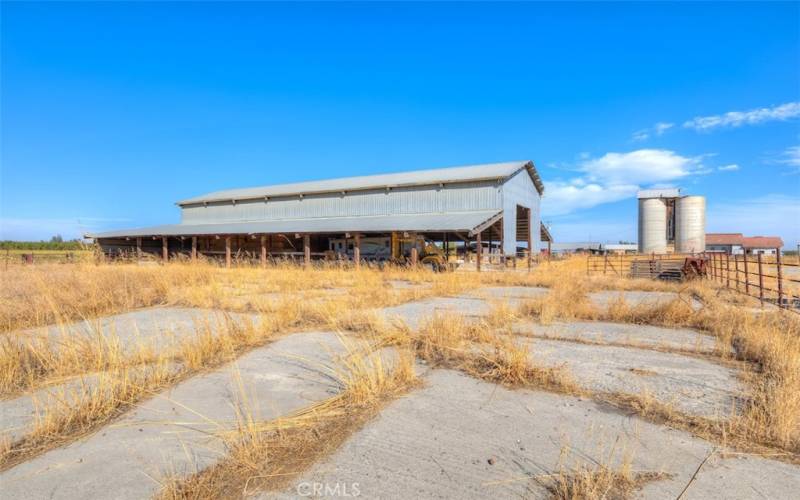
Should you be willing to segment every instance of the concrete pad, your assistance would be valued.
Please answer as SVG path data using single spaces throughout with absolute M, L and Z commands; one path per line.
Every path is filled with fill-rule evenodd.
M 559 339 L 568 339 L 601 343 L 619 343 L 628 344 L 633 346 L 681 349 L 691 351 L 706 353 L 716 352 L 718 348 L 715 337 L 689 329 L 681 328 L 668 328 L 643 325 L 601 322 L 584 322 L 578 321 L 566 323 L 556 322 L 545 325 L 530 322 L 514 325 L 515 333 L 541 337 Z
M 745 392 L 734 370 L 712 362 L 694 357 L 643 349 L 607 346 L 588 345 L 562 341 L 531 339 L 520 339 L 529 346 L 532 361 L 541 366 L 565 366 L 580 385 L 593 391 L 638 394 L 648 393 L 661 403 L 672 404 L 682 412 L 710 417 L 727 418 L 737 405 L 738 397 Z
M 439 313 L 453 313 L 463 315 L 467 317 L 484 316 L 490 312 L 491 306 L 488 302 L 479 298 L 466 296 L 456 297 L 434 297 L 418 301 L 406 303 L 396 306 L 385 308 L 378 311 L 388 320 L 398 319 L 403 321 L 412 329 L 419 328 L 423 321 Z
M 551 291 L 547 288 L 541 287 L 513 286 L 492 286 L 488 287 L 482 287 L 474 291 L 470 295 L 491 299 L 528 299 L 540 297 L 545 295 Z
M 400 290 L 424 290 L 429 289 L 432 287 L 431 283 L 419 283 L 403 280 L 388 280 L 387 282 L 393 289 Z
M 82 387 L 91 387 L 96 379 L 96 375 L 90 375 L 83 377 L 77 377 L 62 384 L 43 388 L 32 393 L 22 395 L 13 399 L 0 400 L 0 443 L 5 439 L 10 443 L 17 440 L 31 428 L 34 422 L 37 408 L 42 408 L 65 399 L 74 399 L 73 395 L 77 395 Z
M 624 415 L 586 399 L 535 391 L 513 391 L 477 380 L 454 371 L 434 370 L 428 374 L 423 388 L 390 404 L 378 417 L 349 439 L 338 451 L 309 470 L 286 491 L 263 493 L 259 498 L 295 498 L 306 493 L 315 483 L 352 490 L 356 484 L 363 498 L 548 498 L 547 492 L 533 478 L 556 472 L 562 450 L 566 446 L 568 466 L 576 461 L 609 463 L 610 449 L 617 449 L 615 463 L 628 451 L 633 457 L 633 470 L 672 473 L 672 479 L 651 483 L 644 492 L 643 498 L 676 498 L 713 446 L 687 433 L 648 423 L 635 417 Z M 719 497 L 722 491 L 746 492 L 756 488 L 772 498 L 792 498 L 800 485 L 800 468 L 765 460 L 754 464 L 756 469 L 745 476 L 724 468 L 702 479 L 712 493 L 704 498 Z M 772 482 L 762 479 L 776 477 L 781 481 Z
M 212 433 L 236 424 L 235 406 L 242 401 L 242 393 L 246 394 L 247 404 L 259 419 L 270 420 L 336 394 L 340 387 L 318 367 L 330 363 L 343 346 L 334 333 L 302 333 L 287 337 L 263 348 L 252 351 L 224 368 L 186 381 L 146 402 L 120 420 L 83 440 L 49 452 L 0 474 L 4 498 L 137 499 L 149 497 L 159 490 L 157 479 L 169 472 L 188 473 L 212 464 L 224 452 L 221 441 Z
M 598 307 L 605 309 L 611 304 L 621 298 L 630 306 L 657 306 L 666 304 L 678 298 L 678 294 L 674 292 L 642 291 L 629 291 L 608 290 L 589 293 L 589 300 Z M 682 297 L 686 300 L 689 300 L 692 307 L 696 310 L 700 309 L 703 305 L 694 298 Z
M 132 349 L 138 345 L 147 345 L 158 349 L 166 347 L 184 337 L 197 334 L 206 321 L 212 326 L 224 324 L 227 317 L 239 325 L 249 321 L 256 325 L 259 320 L 259 315 L 233 313 L 212 309 L 201 309 L 181 307 L 152 307 L 115 315 L 46 327 L 10 333 L 11 338 L 25 339 L 34 336 L 48 339 L 56 345 L 66 337 L 77 336 L 88 338 L 95 338 L 100 334 L 106 338 L 117 337 L 123 346 Z

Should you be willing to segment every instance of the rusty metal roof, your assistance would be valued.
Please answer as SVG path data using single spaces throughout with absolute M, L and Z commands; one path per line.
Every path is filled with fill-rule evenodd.
M 743 248 L 779 248 L 783 247 L 783 242 L 781 238 L 772 236 L 770 237 L 758 236 L 753 237 L 745 237 L 743 243 Z
M 706 245 L 742 245 L 744 237 L 742 233 L 706 233 Z
M 400 187 L 430 185 L 500 179 L 508 178 L 522 169 L 526 169 L 540 195 L 544 192 L 544 186 L 532 161 L 515 161 L 509 162 L 433 169 L 386 174 L 342 178 L 296 183 L 218 191 L 179 201 L 177 205 L 183 205 L 221 201 L 256 199 L 273 197 L 375 189 L 388 189 Z

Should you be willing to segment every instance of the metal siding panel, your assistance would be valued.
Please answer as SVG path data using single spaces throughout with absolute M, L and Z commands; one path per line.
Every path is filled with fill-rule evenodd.
M 201 205 L 184 207 L 182 221 L 189 223 L 204 223 L 326 217 L 337 217 L 470 211 L 502 208 L 500 190 L 494 181 L 459 185 L 446 185 L 442 187 L 419 187 L 399 188 L 391 191 L 377 190 L 349 193 L 345 195 L 331 193 L 307 196 L 302 199 L 298 197 L 270 199 L 266 202 L 253 200 L 238 202 L 214 202 L 205 207 Z
M 502 185 L 502 195 L 504 215 L 503 231 L 504 235 L 504 251 L 509 254 L 516 252 L 516 206 L 519 205 L 531 209 L 531 239 L 534 252 L 538 252 L 541 244 L 540 226 L 541 222 L 540 203 L 540 196 L 533 182 L 527 172 L 522 171 L 507 179 Z

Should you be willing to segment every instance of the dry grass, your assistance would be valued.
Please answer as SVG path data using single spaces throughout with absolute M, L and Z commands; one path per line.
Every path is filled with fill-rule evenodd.
M 338 395 L 287 416 L 265 422 L 257 420 L 251 408 L 242 408 L 238 413 L 238 424 L 234 430 L 221 432 L 228 453 L 214 465 L 187 477 L 175 476 L 166 479 L 159 497 L 169 499 L 203 499 L 241 497 L 259 490 L 281 490 L 321 458 L 334 451 L 351 435 L 377 414 L 385 404 L 406 392 L 417 383 L 413 365 L 413 356 L 407 351 L 401 351 L 394 361 L 388 363 L 382 354 L 363 341 L 354 341 L 341 337 L 347 350 L 339 365 L 328 369 L 340 383 L 341 391 Z
M 527 346 L 516 341 L 510 330 L 510 325 L 506 325 L 507 330 L 502 330 L 503 324 L 498 325 L 490 324 L 487 320 L 468 322 L 462 316 L 451 314 L 438 314 L 423 323 L 419 330 L 412 338 L 417 356 L 435 367 L 457 369 L 477 378 L 515 388 L 534 388 L 578 395 L 581 391 L 564 368 L 546 368 L 535 366 L 531 361 Z M 489 320 L 497 315 L 490 315 Z
M 716 337 L 721 347 L 720 356 L 729 356 L 729 347 L 733 346 L 735 359 L 755 364 L 755 371 L 745 376 L 750 389 L 744 409 L 720 425 L 683 415 L 671 409 L 661 408 L 654 412 L 645 411 L 642 401 L 632 401 L 627 398 L 609 398 L 615 402 L 642 415 L 689 430 L 707 438 L 734 444 L 740 448 L 755 449 L 772 448 L 794 456 L 800 455 L 800 320 L 793 314 L 780 311 L 755 313 L 727 304 L 713 283 L 697 282 L 682 287 L 676 299 L 663 304 L 631 306 L 621 299 L 614 300 L 605 311 L 586 305 L 586 285 L 568 282 L 555 286 L 547 296 L 530 301 L 522 306 L 521 311 L 542 321 L 583 319 L 699 329 Z M 700 310 L 692 309 L 691 298 L 700 298 L 703 304 Z M 564 300 L 572 294 L 573 301 Z
M 635 492 L 647 483 L 666 478 L 666 474 L 654 472 L 633 472 L 631 465 L 632 461 L 629 456 L 621 463 L 617 465 L 610 465 L 606 463 L 581 463 L 568 467 L 561 463 L 558 472 L 545 478 L 535 479 L 547 489 L 552 500 L 583 500 L 588 499 L 625 500 L 633 497 Z
M 63 389 L 50 396 L 38 406 L 33 427 L 27 434 L 20 439 L 6 444 L 5 449 L 0 450 L 0 471 L 4 470 L 56 447 L 66 444 L 90 433 L 119 416 L 137 402 L 174 381 L 179 375 L 164 362 L 155 366 L 132 369 L 124 369 L 106 372 L 91 380 L 83 382 L 76 388 Z

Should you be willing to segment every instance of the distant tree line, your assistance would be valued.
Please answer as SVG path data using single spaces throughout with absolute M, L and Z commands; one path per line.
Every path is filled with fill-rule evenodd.
M 73 250 L 82 250 L 87 246 L 78 239 L 66 241 L 59 235 L 55 235 L 48 241 L 40 241 L 36 242 L 24 241 L 12 241 L 10 240 L 0 241 L 0 250 L 28 250 L 32 251 L 39 250 L 62 250 L 66 251 Z

